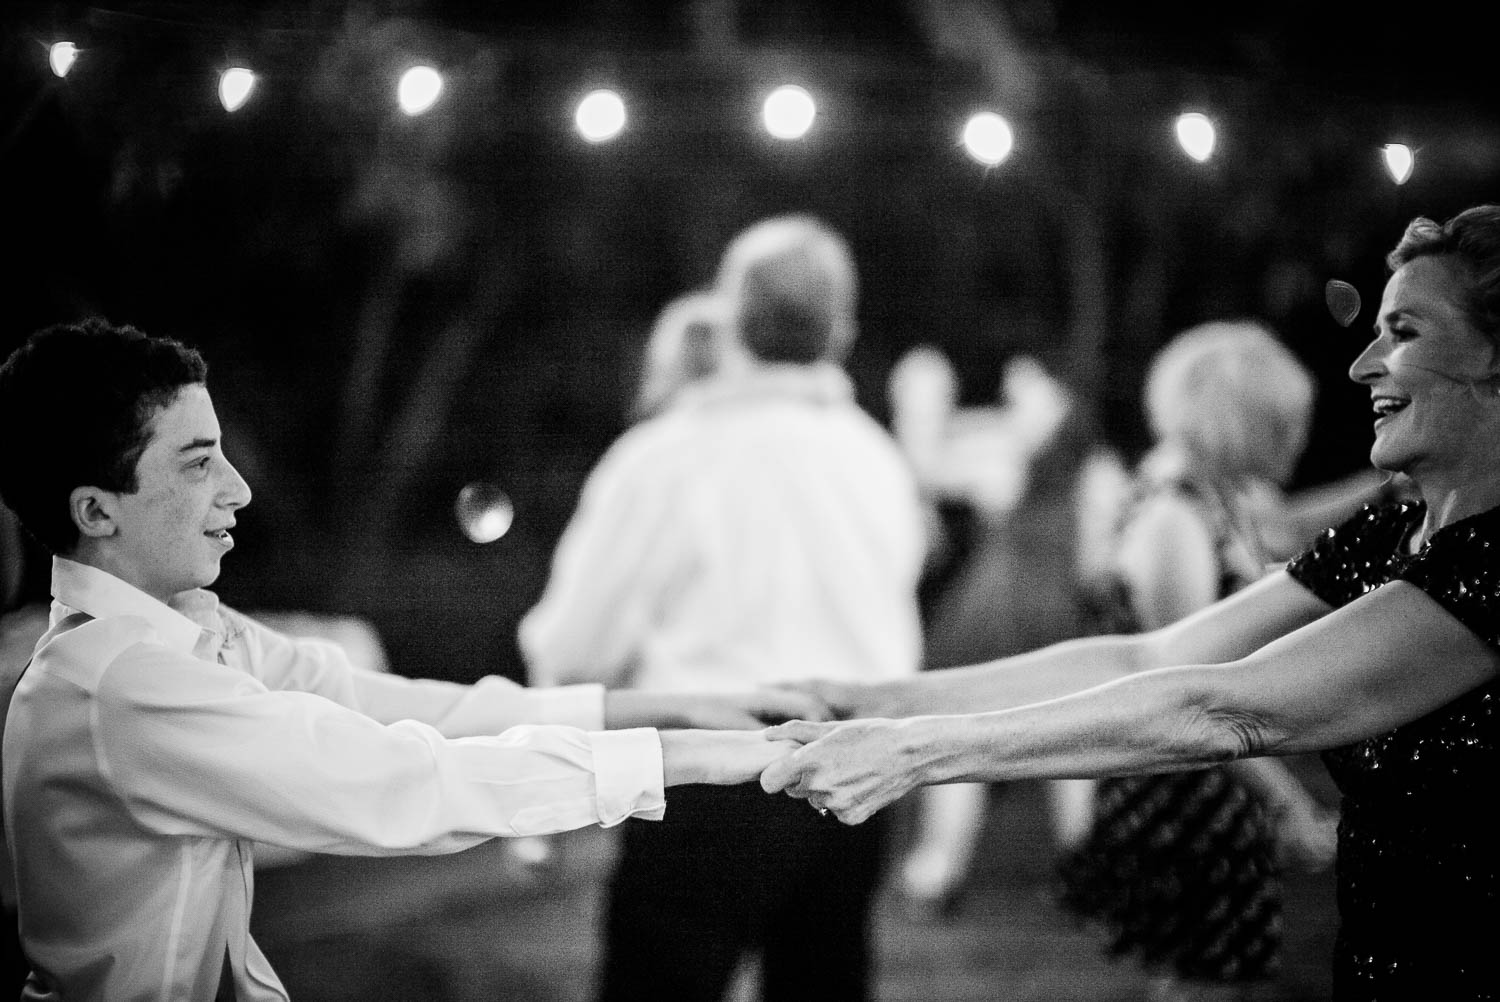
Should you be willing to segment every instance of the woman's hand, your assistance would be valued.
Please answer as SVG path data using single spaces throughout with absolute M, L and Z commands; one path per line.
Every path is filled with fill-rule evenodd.
M 664 730 L 659 733 L 662 748 L 664 783 L 668 786 L 696 783 L 731 785 L 752 782 L 770 765 L 796 748 L 795 741 L 771 739 L 765 730 L 750 731 L 702 730 Z
M 832 811 L 844 824 L 860 824 L 883 807 L 905 795 L 922 782 L 920 742 L 913 740 L 917 723 L 910 720 L 864 719 L 838 723 L 791 722 L 767 729 L 766 736 L 775 739 L 790 739 L 804 745 L 773 763 L 760 775 L 761 786 L 769 793 L 781 792 L 809 801 L 818 811 Z

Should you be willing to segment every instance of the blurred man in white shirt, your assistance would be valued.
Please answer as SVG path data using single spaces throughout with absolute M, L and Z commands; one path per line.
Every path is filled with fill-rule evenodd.
M 722 259 L 718 284 L 725 329 L 716 373 L 681 390 L 670 408 L 628 430 L 593 470 L 558 547 L 544 596 L 523 620 L 519 638 L 535 685 L 598 682 L 656 692 L 707 689 L 726 693 L 820 677 L 875 682 L 915 673 L 921 644 L 916 589 L 924 552 L 924 526 L 910 467 L 887 433 L 857 406 L 842 364 L 855 338 L 856 273 L 844 239 L 813 218 L 791 215 L 764 221 L 735 238 Z M 882 826 L 843 828 L 799 803 L 795 811 L 767 799 L 753 783 L 747 788 L 678 791 L 671 818 L 661 826 L 627 826 L 611 893 L 600 999 L 718 1000 L 742 957 L 761 953 L 763 999 L 865 999 L 869 966 L 868 915 L 884 852 Z

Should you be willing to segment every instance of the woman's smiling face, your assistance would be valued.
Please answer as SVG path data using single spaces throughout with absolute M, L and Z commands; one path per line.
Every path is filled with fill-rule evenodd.
M 1500 408 L 1495 388 L 1497 350 L 1495 342 L 1474 326 L 1464 308 L 1466 286 L 1461 270 L 1447 257 L 1428 255 L 1415 258 L 1396 270 L 1386 285 L 1376 324 L 1376 336 L 1351 367 L 1350 378 L 1370 387 L 1376 418 L 1371 460 L 1379 469 L 1405 473 L 1418 479 L 1437 470 L 1449 481 L 1493 477 L 1495 421 Z

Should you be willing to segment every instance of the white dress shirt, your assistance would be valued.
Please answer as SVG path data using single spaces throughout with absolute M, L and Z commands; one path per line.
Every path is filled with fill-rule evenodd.
M 774 366 L 690 387 L 672 409 L 629 430 L 607 452 L 586 481 L 577 510 L 559 542 L 544 593 L 520 624 L 519 639 L 534 684 L 594 682 L 658 690 L 732 690 L 813 677 L 875 682 L 916 672 L 921 634 L 916 589 L 923 558 L 924 528 L 913 473 L 888 434 L 854 403 L 848 378 L 834 366 Z
M 101 570 L 55 558 L 51 623 L 13 697 L 3 745 L 4 823 L 13 857 L 22 939 L 38 981 L 28 997 L 117 1002 L 210 999 L 227 951 L 240 1002 L 286 999 L 280 982 L 249 935 L 253 841 L 324 853 L 367 855 L 453 853 L 495 836 L 547 833 L 664 814 L 661 749 L 654 729 L 602 732 L 603 692 L 597 685 L 538 692 L 495 677 L 470 686 L 356 670 L 333 643 L 286 637 L 224 607 L 207 591 L 183 593 L 169 607 Z

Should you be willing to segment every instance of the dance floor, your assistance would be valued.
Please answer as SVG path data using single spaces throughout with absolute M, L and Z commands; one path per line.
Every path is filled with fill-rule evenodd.
M 550 839 L 551 858 L 537 866 L 517 855 L 528 844 L 496 841 L 454 856 L 383 859 L 319 857 L 264 871 L 258 877 L 254 931 L 297 1002 L 342 1002 L 418 998 L 431 1002 L 580 1002 L 589 998 L 599 949 L 595 932 L 603 883 L 615 847 L 613 833 L 591 829 Z M 978 864 L 956 915 L 941 921 L 914 915 L 893 893 L 883 896 L 878 916 L 878 1002 L 958 1002 L 1003 999 L 1019 1002 L 1123 1002 L 1142 998 L 1146 979 L 1134 968 L 1102 957 L 1097 939 L 1056 912 L 1048 898 L 1052 847 L 1041 786 L 1024 782 L 994 792 Z M 1284 970 L 1278 980 L 1247 995 L 1254 1002 L 1313 1002 L 1329 995 L 1328 967 L 1334 927 L 1332 875 L 1327 872 L 1289 877 Z M 756 997 L 753 971 L 738 980 L 730 1002 L 749 1002 Z

